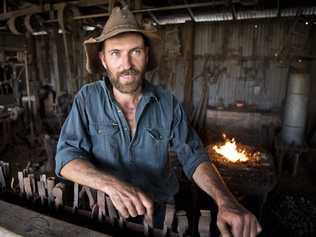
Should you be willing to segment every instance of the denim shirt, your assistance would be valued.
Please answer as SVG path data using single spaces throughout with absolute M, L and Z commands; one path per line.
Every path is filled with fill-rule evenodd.
M 81 159 L 88 160 L 99 168 L 139 188 L 153 197 L 155 201 L 161 202 L 171 200 L 178 190 L 178 182 L 174 169 L 169 167 L 168 156 L 168 150 L 175 151 L 187 177 L 191 178 L 198 165 L 203 162 L 209 162 L 208 156 L 196 132 L 190 127 L 185 113 L 181 105 L 172 94 L 160 87 L 154 86 L 145 80 L 143 84 L 143 94 L 136 108 L 136 131 L 132 138 L 128 122 L 113 96 L 110 82 L 106 79 L 83 86 L 76 96 L 73 103 L 72 108 L 62 128 L 57 147 L 56 162 L 56 173 L 60 178 L 60 172 L 63 166 L 75 159 Z

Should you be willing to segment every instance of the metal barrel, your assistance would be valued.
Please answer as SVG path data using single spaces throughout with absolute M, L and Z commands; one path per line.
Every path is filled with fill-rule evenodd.
M 282 127 L 281 136 L 283 141 L 287 144 L 302 145 L 304 141 L 304 137 L 306 121 L 307 111 L 308 94 L 309 90 L 309 75 L 304 73 L 291 73 L 288 86 Z

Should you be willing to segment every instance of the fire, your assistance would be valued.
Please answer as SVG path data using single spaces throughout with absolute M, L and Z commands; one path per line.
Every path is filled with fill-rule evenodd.
M 246 149 L 238 148 L 237 144 L 234 138 L 230 139 L 226 138 L 226 136 L 227 135 L 223 134 L 223 137 L 225 141 L 224 145 L 218 146 L 220 145 L 215 145 L 212 147 L 216 152 L 220 154 L 224 157 L 232 162 L 245 162 L 249 160 L 249 157 L 247 153 Z

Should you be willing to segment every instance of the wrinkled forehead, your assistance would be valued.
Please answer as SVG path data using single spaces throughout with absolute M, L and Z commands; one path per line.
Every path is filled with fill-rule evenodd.
M 128 48 L 143 47 L 147 45 L 147 39 L 143 34 L 136 32 L 126 32 L 128 33 L 123 33 L 110 38 L 104 41 L 102 45 L 102 50 L 118 49 L 123 48 L 121 49 Z

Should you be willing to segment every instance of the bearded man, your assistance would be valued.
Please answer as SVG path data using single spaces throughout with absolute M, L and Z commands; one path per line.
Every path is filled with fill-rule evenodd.
M 176 152 L 179 161 L 187 177 L 192 180 L 203 190 L 213 198 L 218 206 L 217 224 L 223 236 L 254 237 L 262 230 L 255 216 L 239 204 L 227 188 L 215 167 L 211 162 L 197 134 L 190 126 L 186 115 L 181 105 L 171 93 L 159 87 L 153 85 L 144 79 L 145 72 L 151 70 L 157 66 L 159 57 L 159 34 L 154 30 L 140 28 L 132 13 L 127 9 L 114 8 L 99 37 L 89 39 L 84 43 L 87 56 L 87 71 L 105 74 L 104 79 L 84 86 L 75 97 L 71 111 L 63 126 L 57 148 L 56 161 L 56 175 L 106 193 L 110 198 L 122 217 L 127 218 L 143 216 L 147 222 L 151 222 L 154 216 L 155 226 L 161 226 L 161 207 L 156 209 L 154 203 L 171 203 L 178 190 L 178 181 L 173 169 L 168 166 L 168 150 L 171 149 Z

